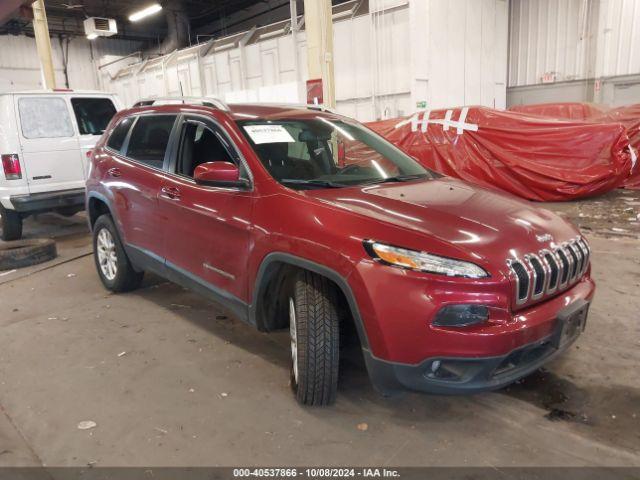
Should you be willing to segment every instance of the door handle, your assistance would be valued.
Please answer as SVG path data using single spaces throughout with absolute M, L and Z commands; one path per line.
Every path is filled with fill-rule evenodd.
M 175 187 L 171 187 L 163 186 L 165 187 L 161 187 L 161 195 L 167 198 L 174 200 L 176 200 L 180 198 L 181 194 L 179 189 Z
M 121 177 L 122 173 L 119 169 L 114 167 L 115 168 L 111 168 L 107 171 L 110 176 L 113 177 L 118 178 L 116 177 Z

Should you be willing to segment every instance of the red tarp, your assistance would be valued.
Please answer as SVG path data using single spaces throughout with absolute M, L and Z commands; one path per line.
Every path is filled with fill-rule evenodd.
M 575 102 L 571 103 L 553 103 L 511 106 L 508 110 L 521 113 L 539 115 L 557 119 L 584 120 L 594 123 L 620 123 L 626 128 L 630 143 L 634 150 L 633 154 L 638 158 L 640 150 L 640 104 L 633 105 L 611 109 L 601 105 Z M 626 179 L 623 185 L 625 188 L 640 189 L 640 162 L 636 161 L 630 177 Z
M 607 110 L 607 107 L 598 104 L 574 102 L 566 102 L 564 103 L 549 103 L 525 105 L 516 105 L 509 108 L 510 111 L 526 114 L 540 115 L 557 119 L 578 120 L 586 120 L 590 117 L 600 114 Z
M 580 121 L 563 121 L 482 107 L 466 107 L 421 112 L 411 117 L 369 123 L 368 126 L 413 156 L 425 166 L 438 172 L 491 188 L 507 191 L 524 198 L 540 201 L 561 201 L 600 194 L 620 186 L 630 173 L 631 160 L 625 128 L 617 123 L 597 124 Z
M 590 118 L 589 121 L 597 122 L 620 123 L 626 128 L 630 144 L 633 149 L 634 159 L 635 163 L 632 171 L 630 177 L 626 179 L 623 185 L 625 188 L 636 189 L 640 189 L 640 157 L 640 128 L 640 104 L 636 104 L 629 106 L 616 108 L 605 112 L 600 115 Z

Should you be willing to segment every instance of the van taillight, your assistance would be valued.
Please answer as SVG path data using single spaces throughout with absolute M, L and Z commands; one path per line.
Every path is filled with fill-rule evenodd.
M 7 180 L 11 180 L 22 179 L 22 174 L 18 154 L 4 154 L 1 156 L 4 173 Z

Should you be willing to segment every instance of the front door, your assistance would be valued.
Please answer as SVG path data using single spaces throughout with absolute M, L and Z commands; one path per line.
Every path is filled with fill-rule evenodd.
M 180 139 L 159 196 L 160 211 L 164 228 L 164 255 L 168 269 L 173 269 L 217 293 L 228 293 L 247 303 L 245 272 L 250 239 L 253 198 L 252 191 L 234 188 L 204 186 L 196 184 L 192 177 L 196 166 L 206 162 L 225 161 L 240 164 L 236 149 L 224 132 L 213 123 L 198 117 L 193 118 L 185 117 L 181 126 Z
M 105 166 L 104 182 L 113 195 L 113 204 L 124 241 L 128 246 L 162 261 L 162 232 L 158 204 L 158 195 L 163 184 L 165 159 L 169 141 L 177 115 L 152 114 L 139 116 L 135 120 L 121 153 L 117 153 L 108 147 L 106 151 L 110 153 L 109 164 Z M 123 124 L 130 119 L 124 119 Z

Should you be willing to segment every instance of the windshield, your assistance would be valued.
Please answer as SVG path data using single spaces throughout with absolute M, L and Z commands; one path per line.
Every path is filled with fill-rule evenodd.
M 297 189 L 322 188 L 336 188 L 393 181 L 403 181 L 436 177 L 432 172 L 427 170 L 406 154 L 376 134 L 356 123 L 317 116 L 310 119 L 282 120 L 258 120 L 238 121 L 239 125 L 263 164 L 275 179 L 286 186 Z

